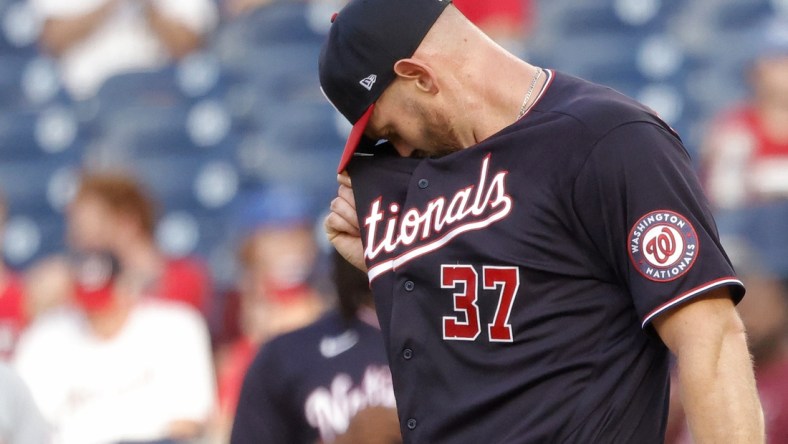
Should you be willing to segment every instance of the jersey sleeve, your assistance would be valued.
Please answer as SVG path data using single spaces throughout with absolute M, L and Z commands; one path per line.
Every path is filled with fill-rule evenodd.
M 297 441 L 291 429 L 292 420 L 288 416 L 290 410 L 286 407 L 288 394 L 283 381 L 286 375 L 284 368 L 280 365 L 282 360 L 276 349 L 277 342 L 275 341 L 266 345 L 260 350 L 246 373 L 234 419 L 231 435 L 231 444 L 241 444 L 255 442 L 262 442 L 274 444 L 285 444 Z
M 689 157 L 680 140 L 665 128 L 650 122 L 634 122 L 619 126 L 598 140 L 577 177 L 574 186 L 573 206 L 584 229 L 620 284 L 626 286 L 644 328 L 656 317 L 715 288 L 729 286 L 735 303 L 744 295 L 744 289 L 720 243 L 716 226 Z

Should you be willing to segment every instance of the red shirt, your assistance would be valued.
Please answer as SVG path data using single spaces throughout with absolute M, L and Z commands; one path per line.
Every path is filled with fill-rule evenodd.
M 765 132 L 759 117 L 755 109 L 749 106 L 745 106 L 735 110 L 725 119 L 724 124 L 731 125 L 739 125 L 744 129 L 756 140 L 754 156 L 759 158 L 775 156 L 788 156 L 788 141 L 782 142 L 770 138 Z
M 788 141 L 778 141 L 767 134 L 756 110 L 750 105 L 743 105 L 728 111 L 715 120 L 708 134 L 703 153 L 703 173 L 704 185 L 710 201 L 716 206 L 722 208 L 737 208 L 764 201 L 788 197 L 788 179 L 785 172 L 788 167 Z
M 163 274 L 154 293 L 164 299 L 184 302 L 194 307 L 202 313 L 207 313 L 210 308 L 209 303 L 212 282 L 207 267 L 199 258 L 185 258 L 168 260 Z
M 16 340 L 26 323 L 26 316 L 24 306 L 24 299 L 23 288 L 21 282 L 17 277 L 12 275 L 9 279 L 4 288 L 0 288 L 0 360 L 10 358 L 15 346 Z
M 453 3 L 466 17 L 474 23 L 483 27 L 488 20 L 504 18 L 521 27 L 527 27 L 530 23 L 532 15 L 532 9 L 530 0 L 455 0 Z
M 241 337 L 232 344 L 228 346 L 226 357 L 222 361 L 217 370 L 217 385 L 220 411 L 229 416 L 234 415 L 240 395 L 245 375 L 258 350 L 259 346 L 246 337 Z

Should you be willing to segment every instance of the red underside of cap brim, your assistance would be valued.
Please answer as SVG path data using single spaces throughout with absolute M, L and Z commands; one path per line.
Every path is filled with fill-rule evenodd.
M 343 172 L 352 158 L 364 134 L 374 108 L 374 104 L 372 104 L 358 120 L 353 126 L 346 143 L 337 171 L 339 173 Z

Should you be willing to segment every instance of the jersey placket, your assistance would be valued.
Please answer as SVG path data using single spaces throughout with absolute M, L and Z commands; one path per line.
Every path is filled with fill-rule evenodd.
M 429 325 L 428 315 L 421 309 L 420 299 L 429 298 L 428 289 L 434 287 L 435 283 L 425 281 L 418 276 L 418 270 L 413 268 L 413 260 L 398 267 L 394 267 L 390 274 L 393 284 L 391 319 L 392 325 L 408 325 L 406 329 L 395 329 L 395 334 L 390 337 L 390 363 L 397 383 L 414 397 L 419 384 L 417 381 L 429 380 L 429 376 L 427 371 L 430 365 L 427 349 L 424 345 L 424 338 L 431 333 L 423 329 Z M 404 211 L 410 208 L 423 208 L 435 195 L 432 189 L 432 179 L 434 175 L 429 165 L 429 161 L 421 161 L 416 167 L 409 182 L 405 199 L 401 204 L 398 226 L 401 225 Z M 407 435 L 405 441 L 418 442 L 418 430 L 428 414 L 429 409 L 424 407 L 424 403 L 415 403 L 411 397 L 403 406 L 399 413 L 402 431 Z M 425 318 L 414 322 L 413 316 Z M 410 407 L 418 404 L 419 408 Z

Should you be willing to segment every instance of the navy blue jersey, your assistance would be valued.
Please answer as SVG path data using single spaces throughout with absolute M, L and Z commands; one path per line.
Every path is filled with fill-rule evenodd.
M 716 287 L 729 286 L 736 301 L 744 293 L 718 240 L 716 229 L 687 153 L 677 135 L 650 110 L 608 88 L 550 70 L 547 86 L 528 115 L 477 145 L 437 159 L 402 158 L 383 145 L 355 156 L 349 167 L 371 283 L 390 363 L 404 441 L 415 443 L 663 443 L 667 410 L 669 352 L 649 324 L 655 317 Z
M 372 320 L 355 319 L 349 325 L 338 312 L 331 312 L 311 325 L 273 339 L 260 350 L 246 374 L 233 426 L 231 440 L 232 444 L 289 444 L 325 442 L 330 443 L 338 435 L 346 431 L 351 418 L 362 408 L 376 406 L 395 407 L 390 372 L 388 368 L 379 328 L 372 325 Z

